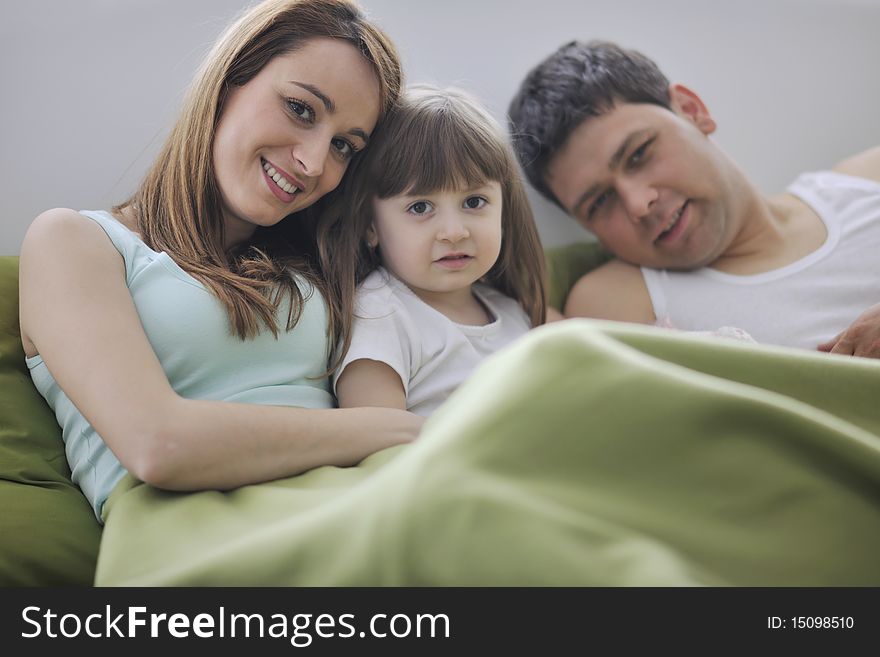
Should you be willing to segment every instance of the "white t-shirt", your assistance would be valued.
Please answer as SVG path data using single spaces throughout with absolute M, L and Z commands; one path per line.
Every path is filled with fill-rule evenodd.
M 818 344 L 832 338 L 847 327 L 866 309 L 880 302 L 880 186 L 877 182 L 830 171 L 804 173 L 787 190 L 808 204 L 825 223 L 828 238 L 818 249 L 797 261 L 772 271 L 751 275 L 735 275 L 707 268 L 686 272 L 665 271 L 641 268 L 659 324 L 689 331 L 713 330 L 720 326 L 735 326 L 744 330 L 758 342 L 815 350 Z
M 483 326 L 457 324 L 423 301 L 404 284 L 381 267 L 369 275 L 360 285 L 357 293 L 351 345 L 333 379 L 334 393 L 337 380 L 347 365 L 361 358 L 387 363 L 400 376 L 406 394 L 407 410 L 423 416 L 429 416 L 469 375 L 482 360 L 524 334 L 531 328 L 528 317 L 518 302 L 488 286 L 475 284 L 472 291 L 489 311 L 495 321 Z

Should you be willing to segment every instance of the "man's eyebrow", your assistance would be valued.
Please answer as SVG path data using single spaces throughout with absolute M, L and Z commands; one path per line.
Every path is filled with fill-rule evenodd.
M 619 167 L 620 163 L 624 156 L 632 146 L 633 142 L 638 140 L 648 132 L 647 128 L 630 133 L 614 153 L 610 159 L 608 165 L 608 170 L 613 171 Z M 598 192 L 600 185 L 594 184 L 585 191 L 577 200 L 572 209 L 571 213 L 576 215 L 580 208 L 587 200 Z
M 647 129 L 642 129 L 630 133 L 618 149 L 614 153 L 609 162 L 609 170 L 613 171 L 615 169 L 619 166 L 621 161 L 626 153 L 631 147 L 633 142 L 642 138 L 642 136 L 649 132 Z
M 335 105 L 332 100 L 317 87 L 311 84 L 291 80 L 289 82 L 306 90 L 321 100 L 327 111 L 331 113 L 335 112 Z

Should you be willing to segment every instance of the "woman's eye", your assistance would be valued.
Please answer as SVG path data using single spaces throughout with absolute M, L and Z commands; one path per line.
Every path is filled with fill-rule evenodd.
M 480 209 L 485 206 L 489 202 L 484 197 L 478 196 L 473 196 L 467 198 L 464 202 L 464 207 L 471 210 L 475 210 Z
M 288 99 L 287 103 L 290 110 L 296 117 L 305 122 L 312 123 L 315 118 L 314 112 L 310 106 L 304 102 L 293 99 Z
M 431 203 L 424 201 L 419 201 L 409 206 L 408 211 L 409 212 L 416 215 L 423 215 L 428 213 L 431 211 L 432 207 Z
M 331 143 L 338 153 L 344 158 L 350 158 L 358 151 L 351 142 L 341 138 L 334 138 Z

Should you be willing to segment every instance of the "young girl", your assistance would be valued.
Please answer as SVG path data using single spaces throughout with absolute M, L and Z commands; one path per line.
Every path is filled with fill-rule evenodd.
M 340 407 L 379 406 L 404 409 L 428 417 L 484 358 L 545 321 L 544 255 L 515 160 L 497 123 L 472 98 L 459 91 L 420 87 L 412 89 L 389 118 L 359 168 L 343 198 L 349 206 L 325 222 L 319 236 L 331 281 L 359 280 L 349 338 L 344 325 L 333 377 Z

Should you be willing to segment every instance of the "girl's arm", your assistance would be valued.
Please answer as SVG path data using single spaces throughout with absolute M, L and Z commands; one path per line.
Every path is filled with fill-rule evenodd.
M 307 409 L 184 399 L 173 391 L 144 333 L 126 285 L 123 260 L 99 226 L 69 209 L 47 211 L 33 222 L 22 245 L 20 263 L 20 312 L 23 342 L 29 353 L 39 352 L 56 381 L 132 475 L 154 486 L 178 490 L 234 487 L 296 474 L 320 465 L 352 465 L 379 449 L 414 440 L 424 420 L 412 414 L 390 409 Z
M 555 308 L 551 306 L 547 306 L 546 311 L 546 318 L 545 323 L 547 323 L 564 320 L 565 318 L 561 312 Z
M 406 410 L 406 394 L 399 374 L 387 364 L 376 360 L 360 359 L 349 363 L 339 376 L 336 385 L 336 393 L 340 408 L 348 408 L 370 406 Z

